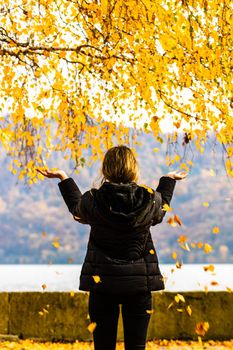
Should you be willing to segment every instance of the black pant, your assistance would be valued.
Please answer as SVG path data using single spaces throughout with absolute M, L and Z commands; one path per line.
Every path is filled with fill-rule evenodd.
M 115 350 L 117 337 L 117 329 L 119 314 L 119 304 L 122 304 L 122 314 L 124 333 L 125 350 L 145 350 L 147 331 L 151 314 L 146 311 L 152 309 L 152 297 L 151 292 L 135 295 L 107 295 L 94 292 L 90 292 L 89 299 L 89 313 L 91 322 L 96 322 L 96 327 L 93 333 L 94 343 L 94 350 Z

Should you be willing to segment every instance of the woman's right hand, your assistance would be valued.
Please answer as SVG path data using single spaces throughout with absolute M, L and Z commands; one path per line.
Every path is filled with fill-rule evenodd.
M 170 172 L 164 176 L 169 177 L 175 180 L 180 180 L 185 179 L 188 175 L 188 173 L 184 171 L 179 172 L 176 171 Z
M 45 169 L 47 170 L 36 169 L 39 173 L 46 177 L 51 178 L 57 178 L 61 180 L 61 181 L 68 178 L 68 175 L 62 170 L 51 170 Z

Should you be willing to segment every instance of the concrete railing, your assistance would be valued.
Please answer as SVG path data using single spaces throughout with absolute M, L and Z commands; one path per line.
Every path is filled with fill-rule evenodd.
M 66 292 L 0 292 L 0 334 L 2 337 L 11 335 L 15 335 L 21 338 L 36 338 L 39 340 L 62 341 L 73 341 L 77 340 L 84 341 L 92 340 L 92 334 L 86 329 L 90 322 L 88 318 L 88 293 L 78 292 L 73 294 Z M 153 307 L 154 311 L 151 318 L 148 334 L 148 339 L 197 339 L 195 328 L 196 323 L 205 321 L 209 323 L 209 329 L 203 338 L 204 339 L 222 340 L 233 339 L 233 293 L 223 292 L 185 292 L 179 293 L 184 296 L 185 302 L 179 301 L 178 303 L 173 299 L 177 293 L 160 291 L 153 293 Z M 123 340 L 122 321 L 120 317 L 118 333 L 118 340 Z M 188 313 L 186 308 L 189 305 L 192 311 L 191 317 Z

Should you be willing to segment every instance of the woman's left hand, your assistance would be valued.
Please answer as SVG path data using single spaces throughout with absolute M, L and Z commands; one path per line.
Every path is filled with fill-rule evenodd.
M 173 171 L 171 172 L 170 172 L 166 175 L 165 176 L 169 177 L 175 180 L 181 180 L 185 179 L 188 175 L 189 174 L 185 171 L 176 172 L 178 171 Z
M 68 175 L 62 170 L 51 170 L 45 169 L 47 170 L 36 169 L 39 173 L 48 178 L 57 178 L 61 180 L 61 181 L 68 178 Z

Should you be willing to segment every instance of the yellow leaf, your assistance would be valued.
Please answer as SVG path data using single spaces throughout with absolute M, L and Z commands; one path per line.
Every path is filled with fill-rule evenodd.
M 170 216 L 167 220 L 167 223 L 173 227 L 176 227 L 178 225 L 173 221 L 175 220 L 171 217 Z
M 182 222 L 179 216 L 175 214 L 174 217 L 174 221 L 180 225 L 181 227 L 182 223 Z
M 216 281 L 211 281 L 211 285 L 213 285 L 214 286 L 220 284 Z
M 181 268 L 182 267 L 182 263 L 178 261 L 176 261 L 176 268 Z
M 166 211 L 171 212 L 173 210 L 169 205 L 165 203 L 162 208 L 163 211 Z
M 170 309 L 174 304 L 174 302 L 172 302 L 168 305 L 167 309 Z
M 232 289 L 230 287 L 226 287 L 227 292 L 232 293 Z
M 38 312 L 40 316 L 43 316 L 45 314 L 41 311 Z
M 65 58 L 66 56 L 66 51 L 60 51 L 59 56 L 61 58 Z
M 184 296 L 178 293 L 174 298 L 177 303 L 179 303 L 179 301 L 181 301 L 185 303 L 185 299 Z
M 54 247 L 58 249 L 60 246 L 59 242 L 57 241 L 53 241 L 52 243 Z
M 207 331 L 208 331 L 209 327 L 209 323 L 207 322 L 200 322 L 196 324 L 195 329 L 196 334 L 201 335 L 199 336 L 204 336 Z
M 93 322 L 89 324 L 87 328 L 90 333 L 93 333 L 96 328 L 97 324 L 94 322 Z
M 204 246 L 204 251 L 206 254 L 210 253 L 213 249 L 213 247 L 207 243 L 205 243 Z
M 209 265 L 207 266 L 203 266 L 204 271 L 209 271 L 213 272 L 214 270 L 214 265 Z
M 205 207 L 209 207 L 209 202 L 203 202 L 203 206 Z
M 189 316 L 191 316 L 192 312 L 192 310 L 189 304 L 186 308 L 186 310 Z
M 43 290 L 46 289 L 47 285 L 46 287 L 46 284 L 42 284 L 42 288 Z
M 152 189 L 146 185 L 144 184 L 140 184 L 141 187 L 145 188 L 148 192 L 153 194 L 154 193 Z
M 174 158 L 174 159 L 177 163 L 181 158 L 177 153 Z
M 147 310 L 145 311 L 149 314 L 153 314 L 154 312 L 153 308 L 152 310 Z
M 156 254 L 154 253 L 156 252 L 152 249 L 148 252 L 152 255 Z
M 92 276 L 94 280 L 95 283 L 100 283 L 101 281 L 100 276 L 96 275 L 94 276 Z
M 74 291 L 70 291 L 70 296 L 73 297 L 74 297 L 75 293 Z
M 175 251 L 172 253 L 172 257 L 175 261 L 177 257 L 177 253 Z
M 221 231 L 220 230 L 219 227 L 215 226 L 214 228 L 213 226 L 212 233 L 217 234 Z
M 187 236 L 185 235 L 180 235 L 178 239 L 176 240 L 180 243 L 185 243 L 187 240 Z

